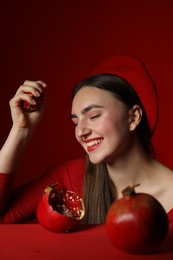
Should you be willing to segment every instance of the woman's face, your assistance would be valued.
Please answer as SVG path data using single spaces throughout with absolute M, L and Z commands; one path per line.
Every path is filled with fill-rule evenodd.
M 88 154 L 91 162 L 96 163 L 104 162 L 111 163 L 118 157 L 123 155 L 127 151 L 130 144 L 129 117 L 128 110 L 124 104 L 113 96 L 110 92 L 93 87 L 88 86 L 80 89 L 75 96 L 72 103 L 72 110 L 71 117 L 73 122 L 75 126 L 75 135 L 78 142 L 82 145 L 84 149 Z

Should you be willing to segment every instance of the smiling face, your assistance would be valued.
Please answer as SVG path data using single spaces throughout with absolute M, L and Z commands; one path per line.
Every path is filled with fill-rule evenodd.
M 78 91 L 75 96 L 72 103 L 72 112 L 71 117 L 73 122 L 75 126 L 75 135 L 78 142 L 82 145 L 84 149 L 88 154 L 91 162 L 96 163 L 104 162 L 111 163 L 118 157 L 122 155 L 127 152 L 131 142 L 130 119 L 129 110 L 122 102 L 117 99 L 109 92 L 105 90 L 99 89 L 95 87 L 85 86 Z

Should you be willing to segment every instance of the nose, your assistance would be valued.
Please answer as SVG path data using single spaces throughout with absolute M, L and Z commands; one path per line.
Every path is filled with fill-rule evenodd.
M 89 134 L 90 136 L 91 130 L 87 124 L 80 122 L 79 122 L 76 128 L 76 137 L 79 141 L 80 138 L 80 140 L 86 138 Z

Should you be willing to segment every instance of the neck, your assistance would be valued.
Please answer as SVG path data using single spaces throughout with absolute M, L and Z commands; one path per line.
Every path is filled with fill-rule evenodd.
M 142 147 L 138 147 L 138 149 L 137 150 L 136 147 L 131 149 L 130 154 L 129 152 L 125 155 L 119 159 L 117 158 L 111 163 L 107 163 L 107 168 L 111 178 L 116 186 L 118 197 L 121 197 L 122 193 L 122 190 L 128 186 L 133 186 L 137 184 L 141 184 L 145 182 L 149 177 L 147 179 L 147 173 L 150 172 L 149 168 L 152 162 L 151 158 L 145 153 Z

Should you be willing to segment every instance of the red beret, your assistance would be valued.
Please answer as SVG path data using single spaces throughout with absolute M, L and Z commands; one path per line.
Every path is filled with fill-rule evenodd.
M 141 61 L 134 57 L 127 55 L 115 55 L 105 60 L 95 67 L 92 73 L 94 74 L 109 73 L 116 75 L 124 79 L 131 85 L 138 95 L 145 110 L 148 119 L 149 125 L 153 135 L 157 122 L 158 116 L 158 98 L 156 89 L 154 83 L 145 66 Z

